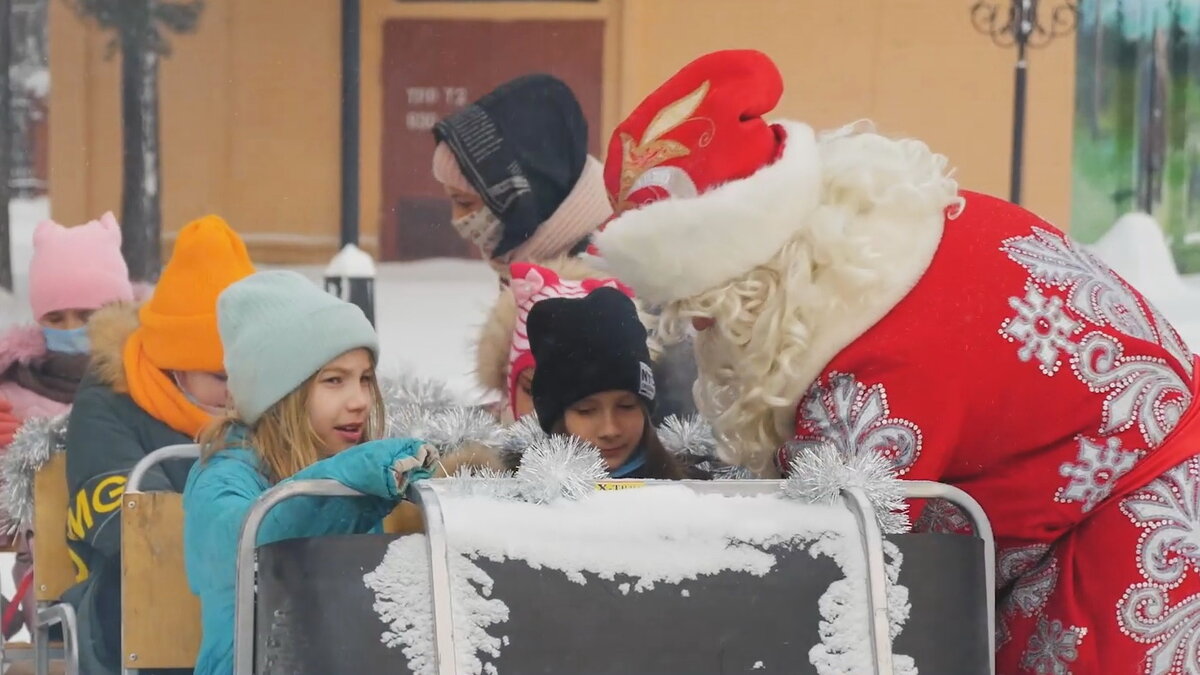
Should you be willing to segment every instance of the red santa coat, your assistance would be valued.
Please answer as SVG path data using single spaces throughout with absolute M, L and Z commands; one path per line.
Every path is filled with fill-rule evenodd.
M 650 304 L 671 303 L 725 288 L 786 250 L 798 257 L 786 275 L 788 305 L 759 310 L 803 339 L 786 358 L 790 383 L 772 398 L 799 402 L 773 411 L 777 433 L 804 441 L 832 441 L 844 452 L 879 452 L 891 458 L 904 478 L 940 480 L 959 486 L 981 502 L 997 536 L 1001 593 L 998 673 L 1200 673 L 1200 459 L 1200 427 L 1194 357 L 1161 315 L 1107 267 L 1036 216 L 1001 200 L 964 192 L 965 207 L 951 219 L 939 212 L 949 201 L 943 163 L 921 146 L 891 141 L 850 129 L 833 135 L 848 139 L 835 150 L 803 123 L 763 120 L 782 95 L 781 75 L 765 55 L 743 51 L 706 54 L 687 66 L 640 103 L 613 134 L 606 163 L 606 185 L 620 213 L 594 239 L 606 267 Z M 844 221 L 816 217 L 843 192 L 872 192 L 877 208 L 852 210 Z M 898 182 L 916 193 L 888 204 L 886 185 Z M 857 163 L 879 174 L 855 175 L 846 162 Z M 927 520 L 947 515 L 933 503 Z
M 993 197 L 965 192 L 965 210 L 946 224 L 929 266 L 904 297 L 827 362 L 796 409 L 796 434 L 800 441 L 830 441 L 844 448 L 877 451 L 892 458 L 903 478 L 938 480 L 961 487 L 981 503 L 996 530 L 999 594 L 998 673 L 1200 673 L 1200 418 L 1194 357 L 1162 315 L 1108 267 L 1033 214 Z M 948 514 L 933 504 L 923 519 L 942 529 L 955 523 L 935 522 Z

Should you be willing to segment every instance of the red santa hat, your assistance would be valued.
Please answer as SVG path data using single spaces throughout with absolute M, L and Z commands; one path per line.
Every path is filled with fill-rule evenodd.
M 516 418 L 515 406 L 517 381 L 522 372 L 535 365 L 527 330 L 527 323 L 530 311 L 536 303 L 549 298 L 584 298 L 597 288 L 608 287 L 618 289 L 630 297 L 634 297 L 633 290 L 614 279 L 585 279 L 579 280 L 563 279 L 554 270 L 528 263 L 515 263 L 510 265 L 511 277 L 510 288 L 516 303 L 515 323 L 511 342 L 507 380 L 508 401 Z
M 820 180 L 816 141 L 811 127 L 797 123 L 770 124 L 763 118 L 776 106 L 782 93 L 782 78 L 774 63 L 763 53 L 751 50 L 713 52 L 691 62 L 644 100 L 615 130 L 609 145 L 605 168 L 606 188 L 618 214 L 595 238 L 594 251 L 603 258 L 603 264 L 652 304 L 690 297 L 733 280 L 769 260 L 795 234 L 805 215 L 817 206 Z

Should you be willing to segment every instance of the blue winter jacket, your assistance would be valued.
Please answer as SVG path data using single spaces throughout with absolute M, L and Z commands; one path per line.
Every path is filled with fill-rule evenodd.
M 227 675 L 233 672 L 234 620 L 237 545 L 243 520 L 256 499 L 271 487 L 256 455 L 251 449 L 240 447 L 219 451 L 203 462 L 197 462 L 189 474 L 183 497 L 185 562 L 189 586 L 201 601 L 202 639 L 195 675 Z M 307 479 L 332 479 L 369 496 L 361 497 L 296 497 L 280 503 L 268 515 L 258 532 L 258 546 L 286 539 L 335 534 L 367 533 L 379 528 L 382 520 L 401 499 L 392 467 L 398 460 L 415 454 L 422 441 L 393 439 L 365 443 L 313 464 L 284 482 Z M 428 472 L 419 469 L 410 474 L 410 480 L 429 477 Z

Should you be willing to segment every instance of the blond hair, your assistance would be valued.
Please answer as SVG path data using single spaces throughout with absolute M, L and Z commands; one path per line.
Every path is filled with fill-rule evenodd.
M 245 447 L 254 451 L 266 469 L 268 480 L 273 484 L 285 479 L 310 466 L 328 454 L 309 417 L 308 405 L 311 389 L 317 375 L 316 373 L 266 411 L 252 427 L 237 417 L 233 411 L 208 426 L 200 436 L 202 462 L 221 450 L 232 447 Z M 372 403 L 363 432 L 362 442 L 380 438 L 384 435 L 385 413 L 382 393 L 373 377 L 370 382 L 372 394 Z M 230 434 L 240 427 L 247 430 L 243 440 L 233 439 Z
M 889 263 L 877 240 L 864 233 L 861 224 L 872 218 L 896 222 L 897 231 L 911 218 L 942 218 L 945 209 L 960 209 L 963 202 L 946 159 L 917 140 L 895 140 L 879 135 L 868 125 L 858 123 L 821 136 L 818 146 L 822 167 L 821 200 L 815 211 L 803 217 L 801 228 L 770 260 L 726 284 L 664 306 L 658 331 L 667 343 L 684 337 L 692 318 L 714 318 L 715 324 L 695 337 L 699 375 L 693 389 L 697 407 L 712 424 L 724 460 L 765 476 L 776 474 L 772 462 L 776 450 L 792 437 L 797 406 L 814 377 L 811 349 L 824 319 L 850 313 L 866 299 L 889 293 L 893 284 L 880 269 Z

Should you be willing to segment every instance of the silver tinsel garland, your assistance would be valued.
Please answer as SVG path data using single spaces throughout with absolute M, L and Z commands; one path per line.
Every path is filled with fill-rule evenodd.
M 432 444 L 444 458 L 469 445 L 498 446 L 501 441 L 501 429 L 492 416 L 482 409 L 458 404 L 442 384 L 407 376 L 381 382 L 386 418 L 386 436 L 392 438 L 417 438 Z
M 65 451 L 64 442 L 67 418 L 66 414 L 55 417 L 29 418 L 17 431 L 12 442 L 0 459 L 0 531 L 6 534 L 13 534 L 32 527 L 34 500 L 34 478 L 36 473 L 50 458 L 52 453 Z
M 664 448 L 686 463 L 708 473 L 715 479 L 752 479 L 756 477 L 744 467 L 728 465 L 719 458 L 718 445 L 710 424 L 697 414 L 684 417 L 673 415 L 665 419 L 657 431 Z
M 396 377 L 380 378 L 379 385 L 385 405 L 388 410 L 410 405 L 429 410 L 442 410 L 459 406 L 459 402 L 443 383 L 431 379 L 421 378 L 407 374 L 402 374 Z
M 537 504 L 551 503 L 562 499 L 577 500 L 595 491 L 596 482 L 607 478 L 607 473 L 601 455 L 595 446 L 571 436 L 542 434 L 541 438 L 524 448 L 518 471 L 499 471 L 486 467 L 460 467 L 448 480 L 442 481 L 443 489 L 451 495 L 525 501 Z
M 506 464 L 513 465 L 519 463 L 520 458 L 527 449 L 537 443 L 543 442 L 547 438 L 547 434 L 542 430 L 536 413 L 531 413 L 521 418 L 503 430 L 499 447 Z
M 503 432 L 493 417 L 487 411 L 477 408 L 455 407 L 435 413 L 430 421 L 428 433 L 422 438 L 436 447 L 442 456 L 448 455 L 459 449 L 472 444 L 493 447 L 499 445 Z
M 385 436 L 391 438 L 417 438 L 424 439 L 432 430 L 437 410 L 428 409 L 409 403 L 386 407 L 386 425 Z
M 874 453 L 857 453 L 846 458 L 831 444 L 823 443 L 814 447 L 806 448 L 797 452 L 791 462 L 789 474 L 783 485 L 782 491 L 787 497 L 810 503 L 834 505 L 842 504 L 842 489 L 854 487 L 862 489 L 873 507 L 881 529 L 886 534 L 908 533 L 910 526 L 903 486 L 887 459 Z
M 658 429 L 659 438 L 665 448 L 676 455 L 703 458 L 716 458 L 717 444 L 710 425 L 699 415 L 694 415 L 683 417 L 672 415 L 666 418 Z
M 477 467 L 461 466 L 445 483 L 448 494 L 471 497 L 484 497 L 498 499 L 520 499 L 520 486 L 518 481 L 514 480 L 515 474 L 510 471 L 498 471 L 489 467 Z
M 577 500 L 594 491 L 596 482 L 607 478 L 606 466 L 599 451 L 595 446 L 572 436 L 551 435 L 527 448 L 522 457 L 520 467 L 516 475 L 521 497 L 525 500 L 535 503 L 548 503 L 562 499 Z

